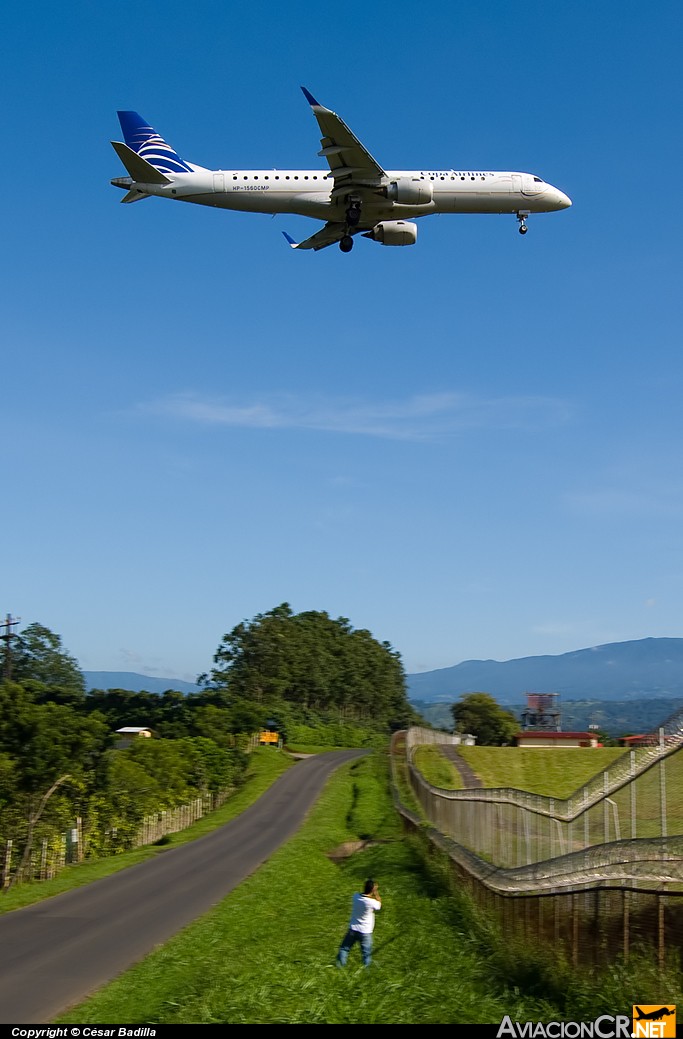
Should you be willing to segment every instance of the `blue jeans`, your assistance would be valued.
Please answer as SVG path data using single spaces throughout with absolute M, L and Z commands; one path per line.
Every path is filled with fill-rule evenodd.
M 349 928 L 344 937 L 338 952 L 337 959 L 337 965 L 341 967 L 345 966 L 351 949 L 356 942 L 360 943 L 361 954 L 364 967 L 370 966 L 373 941 L 373 937 L 372 933 L 363 933 Z

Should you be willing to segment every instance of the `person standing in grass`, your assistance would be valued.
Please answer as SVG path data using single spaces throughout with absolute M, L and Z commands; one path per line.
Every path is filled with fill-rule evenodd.
M 356 942 L 360 943 L 360 947 L 363 965 L 367 968 L 371 962 L 375 913 L 381 909 L 381 899 L 377 885 L 374 880 L 368 879 L 365 883 L 363 893 L 355 892 L 352 900 L 352 909 L 350 922 L 337 954 L 337 967 L 345 967 L 350 950 Z

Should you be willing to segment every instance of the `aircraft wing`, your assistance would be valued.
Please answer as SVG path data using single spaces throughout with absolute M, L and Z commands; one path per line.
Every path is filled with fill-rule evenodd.
M 328 222 L 322 229 L 302 242 L 298 243 L 285 232 L 282 232 L 286 240 L 292 248 L 303 249 L 310 249 L 319 250 L 328 246 L 339 242 L 345 236 L 355 231 L 347 229 L 346 225 L 340 222 Z
M 306 88 L 301 88 L 311 107 L 322 133 L 320 156 L 327 159 L 334 182 L 332 197 L 341 194 L 347 194 L 351 191 L 362 196 L 368 193 L 375 195 L 378 187 L 388 179 L 386 173 L 337 114 L 319 104 Z

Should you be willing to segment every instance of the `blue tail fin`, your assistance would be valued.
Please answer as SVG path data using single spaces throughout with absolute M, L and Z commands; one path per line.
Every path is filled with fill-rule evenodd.
M 135 111 L 118 111 L 118 116 L 126 145 L 162 173 L 167 174 L 193 172 L 193 167 L 183 160 L 169 144 Z

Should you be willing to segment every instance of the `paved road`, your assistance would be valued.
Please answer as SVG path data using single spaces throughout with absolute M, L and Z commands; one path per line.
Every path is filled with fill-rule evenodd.
M 139 960 L 215 905 L 274 853 L 280 845 L 296 832 L 331 774 L 340 765 L 364 753 L 360 751 L 336 751 L 302 760 L 282 775 L 252 807 L 213 833 L 101 880 L 0 917 L 0 1022 L 7 1024 L 46 1024 Z

